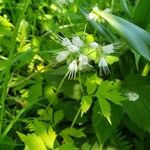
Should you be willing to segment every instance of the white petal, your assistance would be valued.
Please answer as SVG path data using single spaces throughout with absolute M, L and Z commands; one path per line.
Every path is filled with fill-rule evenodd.
M 78 69 L 77 62 L 78 61 L 74 60 L 69 64 L 68 69 L 68 74 L 67 72 L 68 76 L 68 79 L 75 79 L 76 78 L 76 74 Z
M 62 41 L 62 45 L 65 46 L 71 45 L 71 41 L 67 38 L 63 38 Z
M 78 46 L 71 44 L 73 45 L 68 45 L 67 47 L 69 51 L 74 53 L 75 52 L 79 51 L 79 47 L 76 47 Z
M 86 55 L 82 55 L 82 53 L 79 57 L 79 63 L 83 65 L 87 65 L 89 61 L 88 57 Z
M 73 44 L 79 47 L 83 46 L 83 43 L 81 39 L 77 36 L 75 37 L 73 37 L 72 42 Z
M 108 64 L 105 58 L 103 57 L 101 57 L 99 61 L 98 66 L 100 69 L 100 73 L 101 75 L 104 71 L 105 74 L 109 74 L 110 72 L 109 67 L 108 69 Z
M 93 12 L 90 12 L 90 13 L 86 15 L 87 20 L 94 20 L 94 21 L 98 20 L 98 16 Z
M 58 62 L 62 62 L 63 61 L 69 56 L 70 52 L 68 51 L 63 51 L 59 52 L 56 58 L 57 63 Z
M 106 54 L 109 54 L 114 53 L 114 48 L 113 44 L 110 44 L 102 47 L 102 51 Z
M 98 48 L 99 44 L 96 42 L 91 42 L 90 45 L 90 47 L 95 49 Z

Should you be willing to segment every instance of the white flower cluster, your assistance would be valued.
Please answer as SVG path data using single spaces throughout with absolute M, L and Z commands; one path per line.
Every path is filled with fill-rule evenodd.
M 114 53 L 114 48 L 115 50 L 114 45 L 115 44 L 111 44 L 101 47 L 97 42 L 94 42 L 90 43 L 91 48 L 100 50 L 101 55 L 99 59 L 98 66 L 100 69 L 100 74 L 103 74 L 104 71 L 105 74 L 109 74 L 110 72 L 109 67 L 108 69 L 108 64 L 106 58 L 106 56 L 112 53 Z
M 82 54 L 82 50 L 85 44 L 87 46 L 78 36 L 75 36 L 71 39 L 73 40 L 69 40 L 68 38 L 61 38 L 61 43 L 65 48 L 65 50 L 59 52 L 56 58 L 57 62 L 61 62 L 65 60 L 70 56 L 76 56 L 74 57 L 70 57 L 75 59 L 71 59 L 71 63 L 68 65 L 68 69 L 67 76 L 68 74 L 68 79 L 75 79 L 76 77 L 77 71 L 87 70 L 88 69 L 93 67 L 89 64 L 90 59 L 84 54 Z M 99 59 L 98 66 L 100 69 L 100 74 L 109 74 L 110 72 L 106 58 L 106 55 L 108 55 L 112 53 L 114 53 L 114 44 L 110 44 L 105 46 L 101 46 L 96 42 L 91 42 L 88 46 L 88 48 L 92 48 L 97 54 L 97 52 L 100 53 L 100 57 Z
M 81 48 L 84 44 L 82 40 L 78 36 L 74 36 L 71 41 L 67 38 L 62 38 L 61 44 L 65 47 L 66 50 L 59 52 L 56 58 L 57 63 L 58 62 L 61 62 L 67 59 L 68 56 L 75 53 L 77 54 L 76 58 L 68 65 L 68 69 L 67 76 L 68 74 L 68 79 L 74 79 L 76 78 L 76 74 L 78 70 L 81 70 L 86 69 L 91 67 L 89 63 L 89 58 L 85 55 L 81 53 Z

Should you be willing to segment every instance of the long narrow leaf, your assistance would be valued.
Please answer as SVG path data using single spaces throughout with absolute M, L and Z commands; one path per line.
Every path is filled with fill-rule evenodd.
M 150 33 L 141 28 L 130 22 L 117 16 L 111 14 L 107 14 L 103 12 L 100 12 L 100 16 L 109 22 L 114 29 L 120 34 L 132 48 L 148 60 L 150 61 Z

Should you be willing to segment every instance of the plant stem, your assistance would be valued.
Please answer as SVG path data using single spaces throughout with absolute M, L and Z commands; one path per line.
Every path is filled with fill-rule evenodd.
M 66 78 L 68 74 L 66 73 L 62 80 L 61 81 L 57 89 L 56 94 L 56 96 L 59 92 Z
M 75 116 L 73 121 L 70 127 L 73 128 L 74 125 L 80 113 L 81 109 L 82 108 L 79 108 L 76 114 L 76 116 Z

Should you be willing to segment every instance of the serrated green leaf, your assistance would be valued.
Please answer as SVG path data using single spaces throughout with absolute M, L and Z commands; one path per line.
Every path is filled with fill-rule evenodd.
M 102 96 L 101 95 L 97 95 L 98 99 L 98 102 L 101 109 L 102 115 L 107 119 L 110 124 L 111 124 L 111 119 L 110 121 L 111 114 L 111 110 L 109 102 Z
M 34 122 L 35 132 L 40 138 L 41 138 L 47 147 L 53 149 L 55 140 L 57 136 L 55 132 L 53 131 L 52 127 L 49 127 L 48 130 L 48 132 L 45 126 L 42 122 L 36 121 Z
M 92 103 L 92 99 L 91 96 L 83 96 L 81 99 L 81 116 L 88 111 Z
M 105 81 L 101 82 L 101 83 L 98 89 L 97 94 L 99 93 L 103 96 L 102 97 L 116 104 L 121 105 L 121 102 L 127 99 L 121 94 L 119 88 L 120 90 L 120 82 L 119 80 L 114 82 L 109 81 Z
M 86 83 L 87 91 L 88 95 L 90 95 L 94 93 L 97 87 L 97 85 L 99 85 L 101 81 L 101 80 L 98 76 L 94 74 L 94 75 L 91 76 L 87 78 Z
M 31 134 L 27 136 L 21 133 L 17 132 L 17 133 L 21 139 L 25 144 L 26 148 L 26 150 L 28 149 L 29 150 L 47 150 L 47 149 L 44 143 L 40 137 L 35 134 Z

